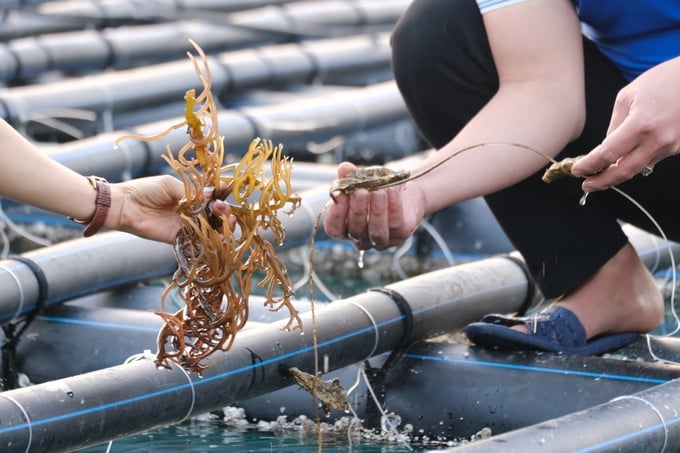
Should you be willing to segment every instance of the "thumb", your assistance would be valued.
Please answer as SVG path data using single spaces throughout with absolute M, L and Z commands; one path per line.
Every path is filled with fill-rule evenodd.
M 343 178 L 344 177 L 349 173 L 357 169 L 357 166 L 350 162 L 345 161 L 340 164 L 339 164 L 337 172 L 339 178 Z

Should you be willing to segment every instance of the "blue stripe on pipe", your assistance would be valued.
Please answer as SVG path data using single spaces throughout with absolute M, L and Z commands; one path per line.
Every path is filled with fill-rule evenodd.
M 57 323 L 84 325 L 94 327 L 99 327 L 119 329 L 132 330 L 157 333 L 159 329 L 152 327 L 133 325 L 116 323 L 82 320 L 70 318 L 49 316 L 37 316 L 36 319 L 39 319 Z
M 588 372 L 582 371 L 568 370 L 557 368 L 536 367 L 534 366 L 481 361 L 470 359 L 458 359 L 446 357 L 415 354 L 405 354 L 405 357 L 422 360 L 439 361 L 444 361 L 450 363 L 491 367 L 545 373 L 557 374 L 569 376 L 577 376 L 593 378 L 658 384 L 669 382 L 669 379 L 648 378 L 635 376 L 617 374 Z

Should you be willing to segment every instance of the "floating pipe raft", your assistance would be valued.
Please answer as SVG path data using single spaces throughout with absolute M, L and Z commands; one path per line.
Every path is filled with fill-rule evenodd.
M 99 30 L 83 30 L 34 36 L 13 40 L 0 45 L 0 81 L 11 82 L 38 76 L 50 71 L 64 71 L 71 75 L 95 72 L 107 69 L 124 69 L 184 58 L 188 49 L 187 44 L 190 38 L 199 43 L 205 52 L 222 51 L 269 43 L 285 42 L 290 39 L 287 35 L 257 32 L 223 25 L 216 25 L 198 21 L 185 21 L 179 22 L 137 26 L 132 29 L 128 27 Z
M 122 112 L 131 112 L 169 103 L 174 98 L 181 101 L 185 92 L 199 85 L 193 66 L 185 59 L 86 77 L 72 78 L 47 84 L 12 88 L 0 92 L 0 101 L 7 113 L 5 119 L 16 128 L 28 121 L 45 117 L 60 117 L 60 111 L 81 110 L 97 116 L 99 132 L 111 129 L 115 116 Z M 372 34 L 293 44 L 284 44 L 221 53 L 207 58 L 212 76 L 212 90 L 217 100 L 256 87 L 301 83 L 316 80 L 332 84 L 351 74 L 357 78 L 357 73 L 381 71 L 386 74 L 382 80 L 389 80 L 390 52 L 387 34 Z M 192 49 L 186 41 L 183 45 L 186 52 Z M 81 128 L 87 128 L 85 121 Z
M 177 366 L 160 370 L 148 359 L 0 394 L 0 445 L 10 446 L 12 451 L 24 451 L 32 449 L 56 451 L 83 447 L 157 426 L 178 422 L 193 414 L 203 413 L 242 401 L 291 385 L 291 379 L 282 369 L 294 366 L 303 369 L 313 369 L 311 337 L 311 314 L 302 315 L 305 335 L 280 331 L 283 322 L 241 332 L 230 351 L 216 354 L 214 367 L 207 370 L 202 378 L 188 375 Z M 532 305 L 540 299 L 539 295 L 531 296 L 525 272 L 515 260 L 498 257 L 465 264 L 409 279 L 330 304 L 318 310 L 316 314 L 320 356 L 328 362 L 330 370 L 336 370 L 368 358 L 441 333 L 459 328 L 488 312 L 491 305 L 499 312 L 515 312 L 531 298 Z M 640 243 L 653 244 L 654 252 L 642 254 L 645 262 L 657 262 L 663 266 L 665 247 L 660 252 L 658 241 L 648 235 L 641 237 L 632 230 L 631 241 L 644 250 Z
M 222 23 L 264 33 L 308 34 L 312 32 L 321 36 L 326 36 L 331 26 L 336 33 L 339 28 L 355 32 L 378 26 L 387 27 L 394 23 L 408 4 L 410 0 L 337 0 L 282 2 L 278 0 L 265 1 L 257 0 L 242 0 L 235 2 L 215 0 L 185 0 L 188 4 L 175 5 L 166 3 L 163 9 L 156 0 L 150 6 L 155 7 L 146 17 L 136 14 L 141 5 L 137 2 L 117 2 L 110 10 L 101 7 L 101 2 L 91 2 L 76 12 L 70 11 L 70 2 L 49 2 L 37 8 L 35 13 L 22 10 L 10 10 L 0 29 L 0 40 L 4 41 L 34 35 L 118 26 L 178 19 L 194 18 L 213 23 Z M 228 11 L 232 4 L 237 9 L 251 4 L 260 8 L 226 14 L 216 14 L 210 10 Z M 126 16 L 120 13 L 124 8 L 134 14 Z M 86 17 L 89 12 L 93 17 Z
M 37 11 L 41 14 L 62 15 L 68 17 L 77 17 L 103 19 L 108 19 L 125 17 L 134 20 L 133 18 L 156 17 L 160 11 L 173 10 L 177 15 L 194 10 L 204 10 L 214 13 L 232 12 L 296 2 L 297 0 L 156 0 L 152 3 L 146 2 L 140 3 L 128 0 L 109 0 L 104 3 L 90 0 L 76 0 L 60 1 L 51 0 Z
M 122 0 L 109 2 L 103 8 L 99 2 L 68 2 L 51 2 L 38 8 L 38 13 L 56 17 L 77 18 L 93 27 L 110 24 L 113 20 L 126 22 L 175 20 L 194 16 L 208 22 L 230 22 L 261 30 L 295 30 L 299 27 L 314 25 L 318 27 L 343 26 L 361 27 L 370 24 L 393 25 L 410 2 L 409 0 L 335 0 L 309 1 L 255 0 L 251 2 L 247 0 L 232 1 L 206 0 L 185 0 L 179 3 L 167 0 L 150 4 L 145 8 L 136 2 Z M 219 12 L 232 12 L 224 18 L 220 17 Z
M 83 447 L 157 426 L 178 422 L 191 415 L 203 413 L 293 384 L 288 376 L 278 370 L 293 366 L 310 370 L 312 325 L 310 314 L 303 314 L 304 334 L 280 331 L 284 322 L 240 333 L 229 352 L 215 354 L 215 366 L 206 371 L 203 378 L 188 375 L 178 367 L 160 370 L 148 359 L 47 383 L 0 393 L 0 445 L 11 446 L 10 451 L 43 450 L 57 451 Z M 389 294 L 382 291 L 371 291 L 328 305 L 316 311 L 320 357 L 327 356 L 331 369 L 338 369 L 372 356 L 398 347 L 404 340 L 405 332 L 410 331 L 410 342 L 452 329 L 452 324 L 467 322 L 480 318 L 484 301 L 496 300 L 503 311 L 513 311 L 523 304 L 528 293 L 525 273 L 516 262 L 503 258 L 492 259 L 454 267 L 387 286 L 385 291 L 401 294 L 412 314 L 408 319 Z
M 616 355 L 626 359 L 591 357 L 583 358 L 541 353 L 492 351 L 460 344 L 418 343 L 409 348 L 395 365 L 385 371 L 385 378 L 381 383 L 385 409 L 400 415 L 403 424 L 411 424 L 415 430 L 439 439 L 468 438 L 482 427 L 490 427 L 494 433 L 503 433 L 600 404 L 613 398 L 634 393 L 671 380 L 680 376 L 680 366 L 655 363 L 647 350 L 647 343 L 642 336 L 637 342 L 622 349 Z M 161 325 L 160 318 L 142 309 L 157 308 L 161 287 L 139 287 L 127 290 L 96 294 L 52 309 L 35 319 L 17 350 L 18 368 L 34 383 L 50 381 L 123 363 L 127 358 L 145 349 L 156 350 L 155 337 Z M 292 418 L 302 414 L 313 417 L 313 410 L 302 390 L 293 386 L 239 402 L 249 419 L 273 420 L 282 415 Z M 282 320 L 287 314 L 265 310 L 260 297 L 251 299 L 251 311 L 247 328 L 261 328 L 264 323 Z M 658 358 L 675 361 L 680 360 L 680 339 L 652 337 L 650 344 Z M 325 379 L 337 378 L 348 387 L 362 367 L 352 365 L 326 375 Z M 357 415 L 363 419 L 369 398 L 363 381 L 352 398 Z M 379 370 L 385 356 L 369 361 L 374 370 Z M 333 421 L 345 414 L 333 411 L 329 419 Z M 297 303 L 300 312 L 309 311 L 309 305 Z M 527 397 L 534 401 L 531 412 L 526 410 Z M 480 309 L 494 311 L 494 302 Z M 64 328 L 68 328 L 69 335 L 62 335 Z M 508 388 L 508 381 L 519 383 Z M 117 308 L 122 305 L 135 308 Z
M 310 96 L 304 99 L 270 106 L 249 107 L 223 111 L 218 116 L 220 131 L 225 137 L 226 152 L 236 155 L 243 155 L 254 136 L 270 139 L 275 143 L 285 143 L 285 150 L 307 150 L 310 143 L 317 143 L 363 131 L 397 121 L 406 120 L 408 115 L 402 99 L 393 81 L 380 83 L 363 88 L 357 88 Z M 65 144 L 52 149 L 51 157 L 66 166 L 82 174 L 96 174 L 117 181 L 127 178 L 167 172 L 167 163 L 160 157 L 167 152 L 166 146 L 177 151 L 187 143 L 186 131 L 174 130 L 162 139 L 152 142 L 129 140 L 121 142 L 117 150 L 113 150 L 113 143 L 124 134 L 129 132 L 144 136 L 153 136 L 182 121 L 182 117 L 176 119 L 141 125 L 130 130 L 107 133 Z
M 501 352 L 459 344 L 420 342 L 408 348 L 403 357 L 389 369 L 380 370 L 386 356 L 371 359 L 367 373 L 377 370 L 386 374 L 380 385 L 386 411 L 399 414 L 402 426 L 410 423 L 416 431 L 433 438 L 446 439 L 470 438 L 482 427 L 489 427 L 497 435 L 581 410 L 670 381 L 680 376 L 680 366 L 650 361 L 646 340 L 642 337 L 637 342 L 616 353 L 626 358 L 578 357 L 526 352 Z M 101 294 L 86 298 L 78 305 L 66 304 L 36 318 L 26 334 L 27 338 L 18 351 L 19 367 L 34 383 L 50 381 L 121 363 L 143 349 L 155 350 L 155 337 L 161 325 L 160 319 L 148 312 L 100 306 Z M 249 420 L 274 420 L 283 414 L 291 419 L 300 415 L 315 416 L 307 394 L 295 385 L 237 403 L 244 410 Z M 260 329 L 264 323 L 285 318 L 284 313 L 263 310 L 260 298 L 254 298 L 247 329 Z M 667 360 L 680 360 L 680 338 L 654 338 L 650 341 L 655 354 Z M 363 367 L 351 365 L 326 375 L 324 379 L 338 378 L 347 389 Z M 364 382 L 351 396 L 355 412 L 363 419 L 370 397 Z M 157 302 L 159 291 L 133 290 L 127 297 L 140 298 L 148 291 L 149 303 Z M 333 411 L 328 419 L 332 422 L 346 414 Z M 104 295 L 104 299 L 117 298 L 118 303 L 126 294 Z M 526 410 L 527 399 L 533 400 L 531 412 Z M 61 335 L 66 324 L 70 335 Z

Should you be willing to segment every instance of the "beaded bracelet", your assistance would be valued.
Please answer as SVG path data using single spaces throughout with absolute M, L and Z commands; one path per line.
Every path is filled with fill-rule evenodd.
M 101 229 L 104 224 L 108 214 L 109 209 L 111 205 L 111 195 L 108 181 L 104 178 L 96 176 L 89 176 L 86 178 L 97 194 L 95 201 L 95 211 L 89 220 L 79 220 L 71 218 L 74 222 L 81 224 L 87 224 L 83 232 L 84 236 L 87 237 L 94 235 Z

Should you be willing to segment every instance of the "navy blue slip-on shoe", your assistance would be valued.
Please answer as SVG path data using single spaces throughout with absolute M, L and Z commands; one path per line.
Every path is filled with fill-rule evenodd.
M 525 317 L 512 317 L 494 314 L 484 316 L 481 321 L 469 324 L 465 329 L 465 333 L 471 341 L 480 346 L 497 348 L 507 350 L 536 350 L 584 356 L 598 355 L 618 349 L 634 341 L 640 334 L 632 332 L 611 334 L 604 334 L 587 340 L 584 328 L 576 316 L 569 310 L 563 307 L 553 305 L 533 315 Z M 523 333 L 510 327 L 524 324 L 530 333 Z

